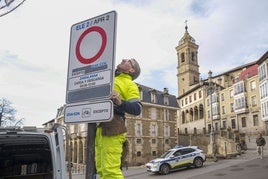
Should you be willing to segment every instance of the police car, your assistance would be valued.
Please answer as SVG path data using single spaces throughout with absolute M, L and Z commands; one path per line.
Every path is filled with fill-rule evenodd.
M 189 146 L 185 147 L 178 147 L 171 149 L 166 152 L 161 156 L 160 157 L 153 160 L 152 160 L 146 164 L 147 171 L 150 172 L 154 173 L 167 174 L 171 171 L 177 170 L 178 169 L 182 167 L 189 167 L 193 166 L 197 168 L 198 168 L 202 167 L 204 162 L 206 161 L 206 157 L 202 150 L 201 150 L 196 146 Z

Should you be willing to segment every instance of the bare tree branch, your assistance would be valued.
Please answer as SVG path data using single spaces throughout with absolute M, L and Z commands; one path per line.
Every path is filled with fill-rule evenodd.
M 19 119 L 16 119 L 15 115 L 17 111 L 12 105 L 12 103 L 8 100 L 4 98 L 0 99 L 0 126 L 5 126 L 12 125 L 17 124 L 15 125 L 22 124 L 24 119 L 23 118 L 18 120 Z

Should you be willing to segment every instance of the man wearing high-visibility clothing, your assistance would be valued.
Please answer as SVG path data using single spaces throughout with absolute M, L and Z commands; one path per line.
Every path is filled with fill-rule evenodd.
M 123 144 L 126 140 L 126 134 L 127 130 L 125 124 L 125 113 L 135 115 L 139 115 L 142 110 L 142 106 L 140 102 L 140 95 L 138 87 L 134 81 L 140 74 L 140 67 L 138 63 L 135 59 L 123 59 L 121 63 L 117 66 L 114 83 L 114 88 L 113 93 L 111 98 L 114 103 L 114 115 L 113 119 L 109 122 L 105 122 L 100 124 L 97 128 L 96 132 L 95 145 L 95 157 L 97 174 L 99 175 L 101 179 L 123 179 L 124 177 L 120 168 L 121 164 L 121 158 L 123 150 Z

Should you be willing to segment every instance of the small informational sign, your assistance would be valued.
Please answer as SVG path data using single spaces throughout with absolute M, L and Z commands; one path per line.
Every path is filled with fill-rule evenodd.
M 69 56 L 68 71 L 67 79 L 66 102 L 67 104 L 86 101 L 93 100 L 107 99 L 110 95 L 113 87 L 115 48 L 116 19 L 116 11 L 111 11 L 111 12 L 86 20 L 73 25 L 71 28 Z
M 66 106 L 65 110 L 65 114 L 64 118 L 66 123 L 79 123 L 86 122 L 90 123 L 101 122 L 105 122 L 110 121 L 110 120 L 113 116 L 113 102 L 110 100 L 106 101 L 104 101 L 91 103 L 79 104 L 75 104 Z

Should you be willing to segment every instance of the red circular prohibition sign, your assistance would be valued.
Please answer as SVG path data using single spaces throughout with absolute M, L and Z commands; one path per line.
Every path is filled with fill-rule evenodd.
M 95 62 L 102 54 L 106 46 L 107 41 L 107 37 L 105 31 L 104 32 L 103 28 L 96 26 L 92 26 L 94 27 L 89 28 L 82 33 L 77 42 L 76 49 L 76 55 L 79 61 L 84 64 L 89 64 Z M 90 58 L 85 58 L 81 55 L 80 50 L 80 46 L 83 39 L 88 33 L 92 32 L 94 31 L 98 32 L 101 36 L 102 40 L 101 46 L 99 50 L 96 54 L 96 55 Z

